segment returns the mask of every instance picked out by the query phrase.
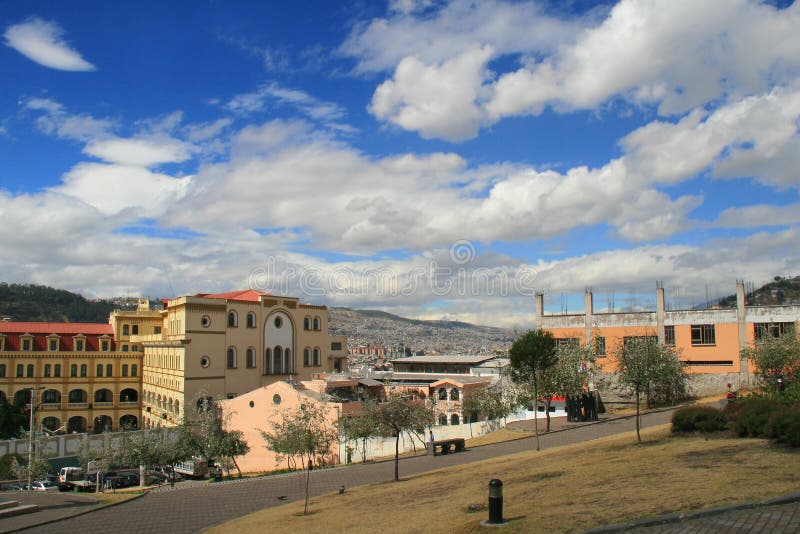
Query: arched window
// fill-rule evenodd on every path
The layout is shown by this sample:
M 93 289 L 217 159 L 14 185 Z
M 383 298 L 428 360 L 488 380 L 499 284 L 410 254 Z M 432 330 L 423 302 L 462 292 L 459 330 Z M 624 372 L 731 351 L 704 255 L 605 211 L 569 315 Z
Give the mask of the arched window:
M 180 403 L 178 399 L 177 400 L 176 398 L 174 407 L 175 413 L 176 415 L 180 415 Z
M 138 427 L 138 420 L 136 416 L 128 414 L 121 417 L 119 421 L 119 425 L 120 429 L 129 430 L 136 430 Z
M 58 418 L 50 416 L 51 417 L 45 417 L 42 421 L 42 426 L 46 429 L 52 432 L 60 427 L 60 422 Z
M 100 389 L 95 392 L 94 397 L 94 403 L 113 403 L 113 393 L 108 389 Z
M 265 350 L 264 361 L 264 367 L 263 372 L 266 376 L 266 374 L 270 374 L 271 364 L 271 352 L 272 352 L 270 348 L 266 348 Z
M 307 367 L 311 365 L 311 352 L 309 348 L 308 347 L 304 349 L 303 354 L 303 358 L 304 366 L 306 366 Z
M 248 347 L 246 354 L 246 368 L 256 368 L 256 353 L 254 347 Z
M 304 319 L 304 330 L 309 331 L 307 330 L 311 330 L 311 318 L 308 316 L 307 315 Z
M 34 376 L 34 365 L 32 364 L 28 364 L 27 367 L 27 372 L 26 376 L 29 378 Z
M 88 397 L 87 392 L 81 389 L 76 389 L 69 391 L 68 398 L 68 403 L 86 403 Z
M 275 346 L 273 353 L 273 357 L 272 374 L 282 374 L 282 367 L 283 351 L 280 346 Z
M 448 420 L 446 414 L 440 414 L 439 417 L 439 425 L 442 426 L 447 426 Z
M 314 366 L 320 366 L 321 364 L 321 356 L 320 349 L 318 348 L 314 348 L 313 353 Z
M 122 328 L 122 335 L 124 336 L 128 336 L 129 334 L 129 325 L 125 324 L 124 324 Z
M 256 326 L 256 316 L 254 312 L 248 312 L 247 317 L 247 327 L 250 328 L 255 328 Z
M 321 321 L 320 317 L 316 316 L 318 317 L 314 317 L 313 324 L 313 330 L 317 331 L 321 330 Z
M 137 365 L 138 364 L 131 364 L 131 375 L 132 377 L 136 377 L 138 372 Z
M 120 402 L 138 402 L 138 390 L 130 388 L 126 388 L 119 392 L 119 398 Z
M 80 416 L 74 416 L 69 418 L 67 425 L 67 433 L 81 433 L 86 432 L 87 423 L 85 418 Z
M 284 373 L 288 374 L 294 372 L 291 349 L 287 347 L 284 351 Z
M 227 350 L 227 366 L 229 369 L 233 369 L 237 367 L 237 350 L 233 347 L 229 347 Z
M 450 396 L 450 400 L 454 401 L 458 401 L 460 397 L 459 391 L 456 387 L 451 390 Z
M 49 390 L 44 391 L 42 395 L 42 403 L 47 404 L 59 404 L 61 401 L 61 393 L 57 390 L 51 389 L 47 389 Z
M 458 414 L 452 414 L 451 417 L 451 425 L 459 425 L 460 423 L 460 419 Z
M 444 388 L 440 388 L 438 394 L 439 401 L 440 400 L 447 400 L 447 390 Z
M 236 312 L 236 311 L 231 310 L 228 314 L 228 327 L 237 327 L 238 325 L 238 316 Z

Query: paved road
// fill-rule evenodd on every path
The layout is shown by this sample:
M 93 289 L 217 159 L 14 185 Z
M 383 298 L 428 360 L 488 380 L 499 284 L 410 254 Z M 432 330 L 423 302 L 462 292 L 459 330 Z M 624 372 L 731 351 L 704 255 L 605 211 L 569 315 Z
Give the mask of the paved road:
M 55 533 L 107 533 L 169 532 L 173 534 L 196 532 L 264 508 L 303 499 L 305 477 L 292 474 L 279 477 L 257 479 L 218 484 L 208 484 L 150 493 L 140 498 L 123 504 L 25 531 Z M 745 532 L 800 532 L 800 514 L 797 503 L 731 511 L 722 514 L 635 530 L 644 533 L 687 533 L 739 534 Z M 401 476 L 407 476 L 445 467 L 457 465 L 534 449 L 533 437 L 519 440 L 472 448 L 462 453 L 435 457 L 420 456 L 402 459 L 400 465 Z M 359 464 L 313 472 L 310 489 L 313 496 L 334 492 L 342 485 L 349 487 L 393 480 L 393 461 L 379 463 Z M 552 448 L 634 430 L 634 421 L 632 416 L 583 426 L 576 426 L 539 437 L 543 448 Z M 666 423 L 670 420 L 671 410 L 646 414 L 643 418 L 643 428 Z

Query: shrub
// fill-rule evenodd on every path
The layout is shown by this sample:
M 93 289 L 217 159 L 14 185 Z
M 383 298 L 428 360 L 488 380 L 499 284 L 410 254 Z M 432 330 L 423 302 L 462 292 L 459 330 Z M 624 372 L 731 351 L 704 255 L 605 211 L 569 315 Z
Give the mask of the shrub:
M 678 410 L 673 414 L 672 421 L 672 432 L 695 432 L 697 431 L 705 433 L 721 431 L 725 430 L 728 425 L 728 418 L 724 412 L 718 409 L 706 406 L 689 406 Z
M 793 447 L 800 447 L 800 406 L 788 407 L 772 413 L 766 425 L 765 430 L 767 436 L 779 442 L 784 443 Z
M 766 425 L 771 415 L 782 408 L 781 403 L 769 399 L 761 398 L 749 398 L 741 401 L 741 405 L 738 409 L 738 416 L 735 422 L 735 428 L 738 435 L 742 437 L 750 436 L 753 437 L 760 437 L 765 436 L 765 431 Z

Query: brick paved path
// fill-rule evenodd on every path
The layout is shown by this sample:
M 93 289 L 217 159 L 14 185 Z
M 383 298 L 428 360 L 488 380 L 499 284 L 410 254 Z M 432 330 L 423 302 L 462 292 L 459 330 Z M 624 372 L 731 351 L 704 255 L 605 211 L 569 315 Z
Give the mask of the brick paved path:
M 299 474 L 279 477 L 254 479 L 222 484 L 211 484 L 150 493 L 141 498 L 109 508 L 28 530 L 25 532 L 68 533 L 113 533 L 166 532 L 173 534 L 194 532 L 265 508 L 303 499 L 305 478 Z M 400 463 L 401 477 L 450 466 L 462 464 L 535 449 L 533 437 L 519 440 L 472 448 L 461 453 L 435 457 L 421 456 L 402 459 Z M 386 461 L 313 471 L 310 488 L 312 496 L 335 492 L 342 485 L 350 487 L 393 480 L 393 461 Z M 542 448 L 557 447 L 633 430 L 635 422 L 631 416 L 551 433 L 540 437 Z M 671 410 L 646 414 L 643 418 L 643 428 L 670 422 Z M 745 532 L 741 530 L 722 530 L 715 528 L 712 532 Z M 688 530 L 668 532 L 711 532 L 711 530 Z

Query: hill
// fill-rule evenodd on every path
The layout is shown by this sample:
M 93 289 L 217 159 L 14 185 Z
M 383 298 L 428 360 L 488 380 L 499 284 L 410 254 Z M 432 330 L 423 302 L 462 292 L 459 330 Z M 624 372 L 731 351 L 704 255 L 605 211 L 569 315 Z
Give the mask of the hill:
M 795 304 L 800 304 L 800 276 L 790 277 L 786 277 L 776 276 L 773 280 L 754 290 L 751 283 L 746 293 L 745 301 L 748 306 L 782 305 Z M 721 298 L 719 302 L 719 307 L 726 308 L 732 308 L 736 306 L 736 294 Z
M 509 348 L 515 337 L 514 332 L 507 329 L 476 325 L 455 321 L 427 320 L 411 319 L 376 310 L 361 310 L 335 307 L 330 309 L 329 329 L 331 334 L 348 336 L 351 346 L 375 346 L 388 348 L 393 355 L 400 355 L 408 349 L 414 353 L 421 351 L 425 353 L 462 353 L 466 354 L 503 352 Z
M 84 323 L 106 323 L 112 310 L 126 307 L 116 300 L 88 300 L 82 296 L 68 291 L 40 285 L 0 283 L 0 317 L 15 321 L 79 322 Z

